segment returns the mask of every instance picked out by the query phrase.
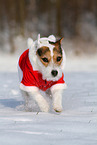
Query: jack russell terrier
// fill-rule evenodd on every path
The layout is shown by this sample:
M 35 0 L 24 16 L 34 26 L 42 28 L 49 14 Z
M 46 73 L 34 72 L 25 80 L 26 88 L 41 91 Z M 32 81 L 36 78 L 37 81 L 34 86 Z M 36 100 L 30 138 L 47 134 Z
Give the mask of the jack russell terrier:
M 19 59 L 18 65 L 18 69 L 20 84 L 20 88 L 22 92 L 23 96 L 25 100 L 25 109 L 27 110 L 29 107 L 29 103 L 30 101 L 29 96 L 37 103 L 39 107 L 42 112 L 48 112 L 49 110 L 49 105 L 48 103 L 41 93 L 40 89 L 41 90 L 45 92 L 47 92 L 48 89 L 51 93 L 53 103 L 53 109 L 57 112 L 61 112 L 62 110 L 62 93 L 65 88 L 66 90 L 66 84 L 64 79 L 64 75 L 63 73 L 65 65 L 66 59 L 65 53 L 62 47 L 61 46 L 61 42 L 63 38 L 57 41 L 54 35 L 50 35 L 49 37 L 44 37 L 40 38 L 40 34 L 38 34 L 38 36 L 37 40 L 34 41 L 30 38 L 28 38 L 28 49 L 22 53 L 22 54 Z

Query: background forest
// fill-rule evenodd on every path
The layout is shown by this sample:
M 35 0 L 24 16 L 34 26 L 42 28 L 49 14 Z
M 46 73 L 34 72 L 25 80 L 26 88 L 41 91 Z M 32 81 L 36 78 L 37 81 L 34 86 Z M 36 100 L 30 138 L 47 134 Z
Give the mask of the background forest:
M 47 36 L 51 34 L 53 34 L 59 37 L 64 36 L 64 44 L 67 48 L 69 51 L 69 49 L 74 50 L 77 55 L 82 51 L 86 53 L 93 53 L 97 52 L 97 0 L 0 0 L 0 50 L 13 53 L 14 52 L 19 48 L 20 48 L 19 44 L 22 43 L 21 47 L 26 48 L 26 41 L 28 37 L 33 37 L 31 38 L 36 39 L 38 33 L 40 33 L 42 37 L 43 36 Z

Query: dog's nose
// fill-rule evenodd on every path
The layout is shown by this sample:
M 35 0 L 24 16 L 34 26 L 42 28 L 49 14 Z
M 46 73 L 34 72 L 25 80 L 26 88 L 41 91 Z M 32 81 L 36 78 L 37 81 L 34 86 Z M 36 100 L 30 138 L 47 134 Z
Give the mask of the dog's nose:
M 52 70 L 51 74 L 55 77 L 56 75 L 57 77 L 58 71 L 57 70 Z

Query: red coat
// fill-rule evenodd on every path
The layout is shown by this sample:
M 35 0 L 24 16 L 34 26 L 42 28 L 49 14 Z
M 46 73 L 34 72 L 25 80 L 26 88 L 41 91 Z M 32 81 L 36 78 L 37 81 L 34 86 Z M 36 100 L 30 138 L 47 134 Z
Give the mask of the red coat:
M 62 77 L 57 81 L 51 81 L 43 80 L 42 78 L 42 74 L 38 71 L 33 70 L 33 68 L 31 64 L 28 56 L 29 50 L 28 48 L 20 57 L 19 60 L 19 67 L 21 68 L 23 75 L 21 82 L 25 87 L 28 86 L 26 87 L 30 87 L 34 86 L 37 87 L 42 90 L 45 91 L 49 88 L 56 84 L 63 84 L 65 83 L 64 79 L 64 75 L 62 73 Z

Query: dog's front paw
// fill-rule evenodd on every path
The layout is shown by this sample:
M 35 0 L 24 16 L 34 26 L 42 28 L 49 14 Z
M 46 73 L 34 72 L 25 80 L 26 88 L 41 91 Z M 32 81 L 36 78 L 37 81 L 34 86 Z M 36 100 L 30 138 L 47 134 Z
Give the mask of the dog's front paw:
M 43 104 L 45 105 L 41 105 L 43 106 L 40 108 L 42 112 L 49 112 L 49 105 L 47 104 Z
M 60 113 L 61 111 L 62 113 L 62 107 L 60 106 L 61 107 L 57 106 L 55 107 L 54 108 L 55 111 Z

